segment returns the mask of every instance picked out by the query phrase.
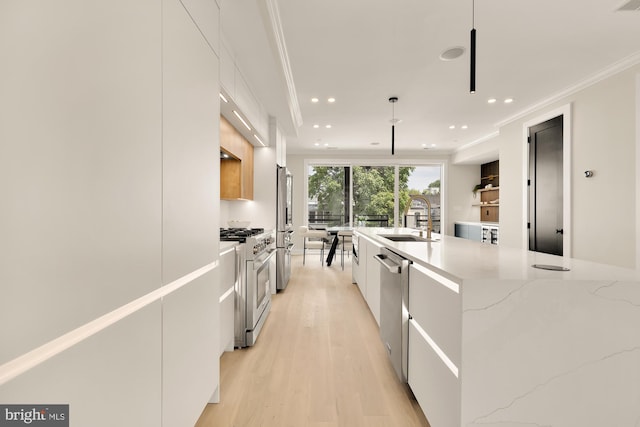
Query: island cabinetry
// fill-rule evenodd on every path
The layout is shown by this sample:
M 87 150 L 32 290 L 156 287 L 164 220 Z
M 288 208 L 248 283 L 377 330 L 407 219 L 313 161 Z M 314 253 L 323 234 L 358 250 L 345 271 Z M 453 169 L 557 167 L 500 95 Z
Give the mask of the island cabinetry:
M 360 238 L 360 247 L 366 246 L 365 252 L 359 261 L 362 262 L 362 258 L 366 259 L 366 277 L 365 281 L 366 283 L 363 295 L 379 327 L 380 324 L 380 264 L 373 258 L 381 252 L 382 245 L 374 242 L 366 238 Z
M 459 368 L 461 364 L 461 345 L 462 333 L 461 300 L 458 284 L 431 271 L 417 264 L 411 264 L 409 271 L 409 327 L 408 382 L 417 400 L 433 427 L 460 425 L 461 395 L 461 385 Z
M 363 248 L 360 248 L 359 243 L 359 237 L 358 233 L 354 233 L 353 238 L 353 250 L 354 256 L 352 260 L 352 283 L 357 284 L 360 288 L 360 284 L 363 280 L 361 270 L 361 262 L 365 262 L 359 260 Z
M 235 247 L 231 247 L 221 251 L 219 260 L 220 264 L 220 283 L 219 292 L 220 314 L 220 330 L 219 353 L 221 356 L 224 351 L 233 351 L 234 345 L 234 304 L 235 290 L 234 288 L 237 277 Z
M 639 418 L 640 385 L 640 334 L 636 325 L 640 324 L 640 276 L 638 271 L 530 251 L 479 244 L 442 234 L 437 242 L 395 241 L 382 236 L 391 234 L 410 235 L 416 231 L 411 229 L 359 228 L 359 233 L 411 261 L 409 272 L 408 382 L 431 427 L 527 426 L 636 426 Z M 532 265 L 562 265 L 563 271 L 540 270 Z
M 362 295 L 366 298 L 366 279 L 367 257 L 367 247 L 365 243 L 366 239 L 358 234 L 358 264 L 352 264 L 352 268 L 357 270 L 354 275 L 354 278 Z

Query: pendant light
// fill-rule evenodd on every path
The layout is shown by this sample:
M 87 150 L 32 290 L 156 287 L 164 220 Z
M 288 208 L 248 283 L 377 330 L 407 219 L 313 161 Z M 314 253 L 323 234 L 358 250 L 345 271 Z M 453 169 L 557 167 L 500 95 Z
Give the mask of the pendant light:
M 396 125 L 397 121 L 395 118 L 395 104 L 398 100 L 398 97 L 391 97 L 387 100 L 392 104 L 392 117 L 391 124 L 392 122 L 391 143 L 391 154 L 394 155 L 395 149 L 395 123 Z
M 470 93 L 475 93 L 476 89 L 476 40 L 475 17 L 475 0 L 472 0 L 472 29 L 470 33 Z

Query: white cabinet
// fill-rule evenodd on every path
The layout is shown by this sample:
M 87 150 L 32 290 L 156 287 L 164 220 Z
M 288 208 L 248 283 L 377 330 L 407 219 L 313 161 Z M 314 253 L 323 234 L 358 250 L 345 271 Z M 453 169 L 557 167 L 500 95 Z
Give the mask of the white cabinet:
M 353 238 L 353 250 L 354 256 L 352 259 L 352 283 L 357 284 L 362 281 L 360 273 L 360 265 L 359 258 L 361 251 L 359 246 L 359 242 L 360 236 L 356 233 L 354 233 Z
M 235 99 L 235 61 L 232 53 L 226 43 L 221 43 L 220 68 L 220 83 L 223 90 L 230 96 Z
M 357 233 L 356 234 L 358 241 L 357 249 L 359 250 L 358 256 L 359 264 L 352 263 L 354 281 L 357 285 L 376 321 L 379 327 L 380 321 L 380 271 L 379 264 L 374 258 L 380 251 L 383 246 Z
M 219 253 L 218 207 L 214 201 L 219 198 L 219 121 L 219 104 L 218 59 L 208 42 L 180 1 L 164 0 L 162 19 L 162 128 L 163 132 L 162 143 L 162 277 L 165 284 L 215 262 Z M 218 269 L 213 270 L 163 298 L 162 337 L 162 426 L 194 425 L 206 404 L 216 392 L 219 384 L 219 334 Z
M 237 279 L 235 247 L 231 247 L 220 253 L 220 281 L 219 292 L 220 314 L 220 327 L 219 354 L 221 355 L 226 351 L 233 351 L 234 347 L 234 286 Z
M 364 255 L 361 258 L 361 263 L 363 257 L 366 261 L 366 265 L 365 269 L 366 279 L 365 278 L 366 286 L 365 291 L 363 294 L 374 317 L 378 325 L 380 325 L 380 265 L 374 258 L 380 251 L 383 246 L 365 238 L 360 238 L 360 247 L 366 247 Z
M 358 242 L 358 264 L 352 264 L 352 268 L 355 269 L 354 274 L 354 278 L 362 295 L 366 298 L 366 276 L 367 248 L 365 242 L 365 238 L 357 234 Z
M 276 153 L 276 161 L 277 165 L 281 166 L 286 167 L 286 138 L 283 134 L 279 126 L 278 121 L 275 117 L 269 115 L 269 145 L 273 148 L 275 145 Z
M 218 5 L 210 0 L 181 0 L 181 2 L 198 28 L 209 44 L 218 55 L 219 52 L 219 27 L 220 9 Z
M 268 140 L 269 132 L 269 116 L 265 108 L 252 91 L 250 83 L 246 80 L 241 70 L 236 62 L 234 52 L 223 37 L 220 49 L 220 80 L 221 88 L 230 100 L 250 123 L 257 134 L 263 138 L 263 142 L 268 145 L 274 145 L 275 143 Z M 223 109 L 223 114 L 230 113 L 230 110 Z M 226 117 L 231 121 L 236 120 L 232 117 Z M 247 138 L 253 143 L 252 138 Z
M 419 265 L 411 264 L 409 272 L 409 311 L 411 318 L 409 326 L 409 347 L 408 380 L 409 384 L 432 427 L 460 426 L 461 392 L 461 384 L 460 380 L 462 325 L 461 300 L 458 284 Z

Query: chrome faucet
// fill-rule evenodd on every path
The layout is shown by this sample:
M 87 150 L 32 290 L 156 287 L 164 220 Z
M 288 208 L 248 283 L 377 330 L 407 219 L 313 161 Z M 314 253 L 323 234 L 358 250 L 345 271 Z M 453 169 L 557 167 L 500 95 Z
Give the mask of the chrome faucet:
M 411 207 L 411 200 L 419 200 L 424 201 L 427 205 L 427 239 L 431 239 L 431 235 L 433 227 L 432 221 L 431 210 L 431 205 L 429 199 L 423 195 L 420 194 L 416 195 L 410 195 L 410 200 L 404 212 L 405 217 L 409 211 Z

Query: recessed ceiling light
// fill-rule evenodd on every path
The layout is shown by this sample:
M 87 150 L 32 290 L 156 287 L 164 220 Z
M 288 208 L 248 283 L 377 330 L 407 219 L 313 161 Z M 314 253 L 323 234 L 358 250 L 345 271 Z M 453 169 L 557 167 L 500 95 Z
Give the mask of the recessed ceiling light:
M 468 129 L 468 126 L 466 125 L 463 125 L 462 124 L 461 129 L 465 130 Z
M 327 143 L 325 143 L 324 146 L 327 147 L 330 145 Z
M 430 145 L 432 146 L 430 147 L 435 147 L 438 145 L 434 143 Z
M 325 128 L 330 129 L 332 126 L 329 124 L 328 123 L 325 127 Z
M 226 103 L 228 103 L 228 101 L 225 96 L 221 93 L 219 93 L 219 97 Z
M 311 98 L 311 102 L 314 103 L 320 102 L 319 101 L 319 99 L 315 97 L 313 98 Z
M 334 103 L 336 100 L 335 98 L 331 97 L 326 100 L 330 103 Z
M 455 125 L 451 125 L 450 124 L 449 129 L 453 130 L 457 127 Z
M 318 124 L 314 124 L 313 127 L 314 128 L 316 129 L 320 127 Z
M 460 46 L 455 46 L 457 47 L 452 47 L 442 52 L 439 57 L 442 61 L 449 61 L 454 60 L 458 58 L 464 54 L 465 50 L 465 48 Z
M 514 101 L 513 98 L 506 98 L 504 101 L 505 104 L 509 104 L 513 102 Z
M 490 104 L 492 104 L 496 102 L 498 100 L 494 98 L 489 98 L 487 102 Z
M 313 144 L 315 145 L 313 146 L 317 146 L 321 145 L 317 142 Z

